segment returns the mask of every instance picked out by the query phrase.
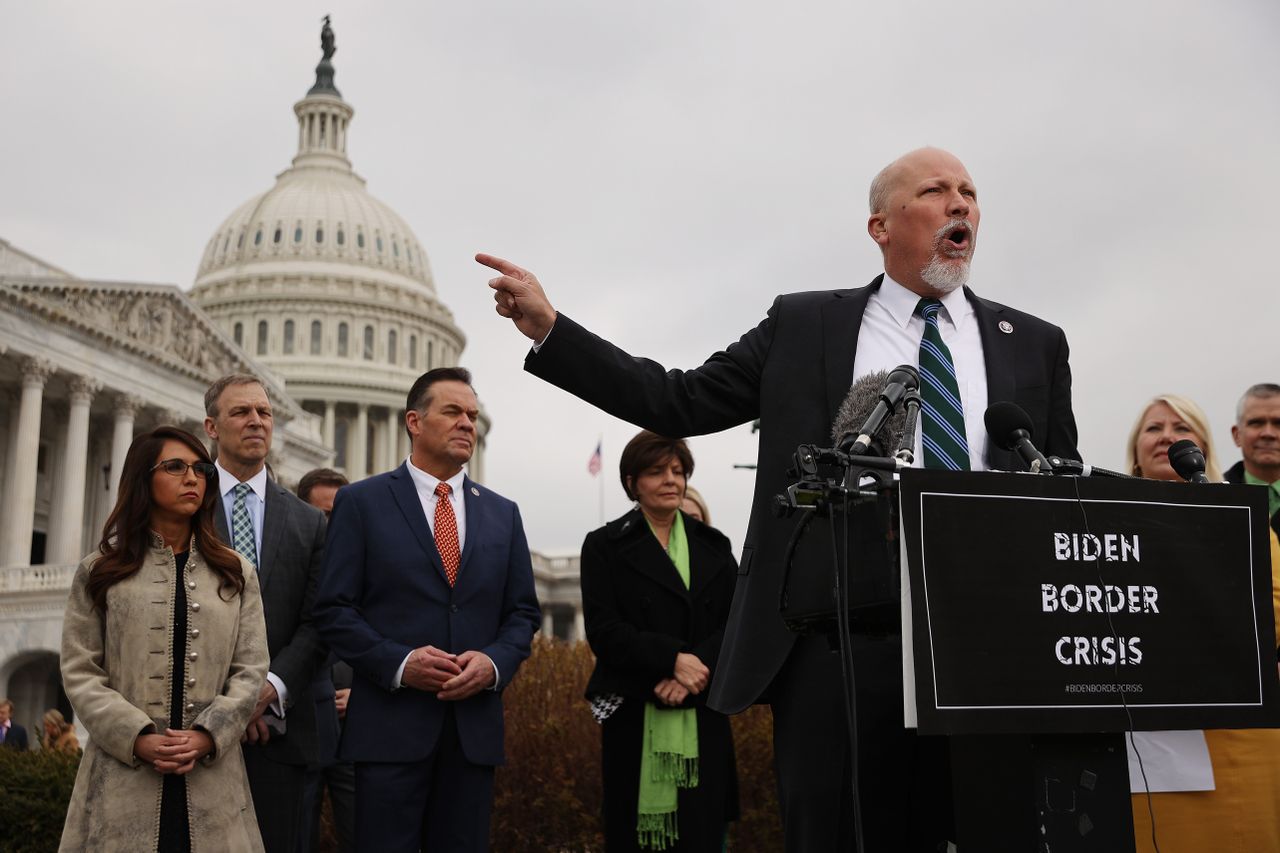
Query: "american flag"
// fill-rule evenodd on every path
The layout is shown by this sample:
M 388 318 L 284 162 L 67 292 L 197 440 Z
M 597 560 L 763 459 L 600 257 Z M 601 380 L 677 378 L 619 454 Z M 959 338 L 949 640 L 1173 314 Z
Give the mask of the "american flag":
M 590 475 L 597 476 L 602 469 L 602 439 L 598 444 L 589 460 L 587 468 Z

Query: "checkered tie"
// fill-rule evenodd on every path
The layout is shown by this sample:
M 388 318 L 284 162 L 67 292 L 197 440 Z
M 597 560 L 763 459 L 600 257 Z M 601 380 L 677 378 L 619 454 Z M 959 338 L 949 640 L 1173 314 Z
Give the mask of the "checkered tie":
M 970 464 L 963 411 L 952 356 L 941 336 L 938 323 L 938 314 L 942 306 L 939 300 L 926 298 L 920 300 L 915 311 L 925 319 L 925 330 L 921 341 L 919 353 L 922 405 L 922 445 L 925 469 L 970 470 Z
M 434 518 L 434 530 L 436 542 L 450 587 L 455 584 L 460 560 L 460 548 L 456 518 L 449 498 L 451 491 L 450 484 L 441 481 L 436 487 L 435 492 L 437 499 Z
M 252 487 L 247 483 L 239 483 L 234 488 L 234 499 L 232 511 L 232 542 L 234 549 L 247 559 L 257 568 L 257 554 L 255 533 L 246 502 L 246 498 Z

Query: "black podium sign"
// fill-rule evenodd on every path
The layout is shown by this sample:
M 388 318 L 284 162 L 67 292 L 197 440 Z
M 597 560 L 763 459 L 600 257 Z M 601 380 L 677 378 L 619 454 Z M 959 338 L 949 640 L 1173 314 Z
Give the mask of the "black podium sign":
M 1003 474 L 908 470 L 901 477 L 902 525 L 910 573 L 917 715 L 922 733 L 1111 731 L 1204 728 L 1280 727 L 1280 708 L 1266 498 L 1261 488 Z

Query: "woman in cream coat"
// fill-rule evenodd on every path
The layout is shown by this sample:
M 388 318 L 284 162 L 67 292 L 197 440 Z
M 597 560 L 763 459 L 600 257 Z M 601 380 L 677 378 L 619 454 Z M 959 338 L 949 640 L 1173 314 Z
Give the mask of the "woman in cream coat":
M 124 463 L 118 502 L 107 522 L 100 548 L 81 562 L 74 579 L 64 621 L 61 666 L 65 691 L 89 735 L 60 842 L 62 850 L 262 851 L 239 743 L 267 672 L 268 657 L 261 601 L 254 569 L 215 537 L 212 517 L 217 500 L 216 471 L 201 442 L 183 430 L 163 426 L 134 440 Z

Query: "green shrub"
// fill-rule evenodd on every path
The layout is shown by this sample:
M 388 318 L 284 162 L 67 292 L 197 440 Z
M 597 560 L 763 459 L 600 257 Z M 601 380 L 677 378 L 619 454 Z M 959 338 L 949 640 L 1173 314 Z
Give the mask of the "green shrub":
M 507 764 L 496 772 L 491 849 L 505 851 L 553 851 L 557 853 L 590 853 L 603 850 L 600 754 L 600 731 L 582 694 L 594 663 L 588 645 L 538 639 L 533 652 L 505 693 Z M 736 851 L 782 850 L 782 837 L 774 782 L 771 715 L 768 707 L 756 706 L 732 719 L 738 768 L 742 819 L 731 828 L 730 849 Z
M 79 753 L 71 754 L 54 751 L 24 751 L 0 748 L 0 849 L 6 853 L 43 853 L 57 850 L 80 759 Z

